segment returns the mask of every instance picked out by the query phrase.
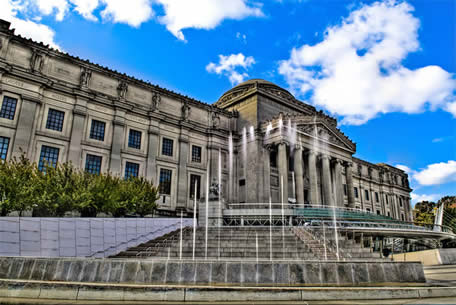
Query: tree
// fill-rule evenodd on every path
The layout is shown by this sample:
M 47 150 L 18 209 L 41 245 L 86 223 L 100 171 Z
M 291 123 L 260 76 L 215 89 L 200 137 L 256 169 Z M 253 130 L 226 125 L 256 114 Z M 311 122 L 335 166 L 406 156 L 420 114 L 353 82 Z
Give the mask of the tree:
M 432 224 L 434 223 L 434 219 L 435 217 L 434 213 L 434 209 L 436 206 L 435 202 L 423 201 L 416 204 L 414 210 L 415 215 L 414 220 L 415 218 L 415 224 L 419 225 Z

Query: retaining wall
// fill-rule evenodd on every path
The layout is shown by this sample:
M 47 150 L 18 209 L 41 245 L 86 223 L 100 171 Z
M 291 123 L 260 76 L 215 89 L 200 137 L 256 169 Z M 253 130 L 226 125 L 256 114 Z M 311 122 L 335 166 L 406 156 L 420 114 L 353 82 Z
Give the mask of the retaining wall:
M 420 261 L 424 265 L 428 266 L 437 265 L 449 265 L 456 264 L 456 248 L 443 248 L 441 249 L 435 249 L 420 251 L 403 253 L 399 254 L 394 254 L 392 258 L 396 261 Z
M 106 257 L 160 236 L 180 228 L 180 218 L 50 218 L 28 217 L 0 217 L 0 256 L 23 256 L 46 257 Z M 182 219 L 185 227 L 193 224 L 193 219 Z
M 350 262 L 288 261 L 261 261 L 257 262 L 247 261 L 199 261 L 147 259 L 96 259 L 66 258 L 52 259 L 38 258 L 2 257 L 0 261 L 0 278 L 8 279 L 104 283 L 168 284 L 240 286 L 296 286 L 309 285 L 352 286 L 368 284 L 426 282 L 421 262 L 366 262 L 360 261 Z

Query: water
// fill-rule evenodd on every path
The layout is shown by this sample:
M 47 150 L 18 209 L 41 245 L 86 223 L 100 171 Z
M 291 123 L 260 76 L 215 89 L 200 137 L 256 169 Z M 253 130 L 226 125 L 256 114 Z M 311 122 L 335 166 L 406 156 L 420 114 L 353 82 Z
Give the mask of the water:
M 284 218 L 284 209 L 283 194 L 284 190 L 283 189 L 283 176 L 281 176 L 281 208 L 282 226 L 282 246 L 283 258 L 285 258 L 285 232 L 284 232 L 285 230 L 284 225 L 285 227 Z
M 250 134 L 250 140 L 253 141 L 255 140 L 255 133 L 254 126 L 250 126 L 249 130 Z
M 270 259 L 272 262 L 272 199 L 270 194 L 269 196 L 269 209 L 270 227 Z
M 327 253 L 326 238 L 326 234 L 325 230 L 326 232 L 325 226 L 323 221 L 323 238 L 324 252 L 325 260 L 327 260 Z
M 228 194 L 229 196 L 228 200 L 231 202 L 232 198 L 232 195 L 234 191 L 233 188 L 233 141 L 232 132 L 230 132 L 228 140 L 229 161 L 229 185 L 228 184 L 229 188 Z
M 293 170 L 292 175 L 292 191 L 293 197 L 295 201 L 293 202 L 297 203 L 296 195 L 295 184 L 295 174 Z
M 336 255 L 338 261 L 339 259 L 339 245 L 337 225 L 337 218 L 335 204 L 332 206 L 333 214 L 333 223 L 335 239 L 336 247 Z
M 206 187 L 205 206 L 206 213 L 205 214 L 205 259 L 207 259 L 208 249 L 208 213 L 209 207 L 208 209 L 209 203 L 209 186 L 210 180 L 209 176 L 210 170 L 210 158 L 207 159 L 209 159 L 207 163 L 206 183 Z
M 258 233 L 256 233 L 256 260 L 258 264 L 259 258 L 259 254 L 257 253 L 259 253 L 258 238 Z
M 243 161 L 244 173 L 244 177 L 246 177 L 247 163 L 247 132 L 245 126 L 242 131 L 242 153 Z
M 222 167 L 221 163 L 222 163 L 221 149 L 219 149 L 218 162 L 218 191 L 219 197 L 218 195 L 219 215 L 216 216 L 218 216 L 223 217 L 222 208 L 222 191 L 221 184 L 222 178 L 221 180 L 222 174 Z M 222 220 L 223 219 L 219 219 L 218 222 L 218 258 L 220 258 L 220 228 Z
M 179 259 L 182 260 L 182 247 L 183 231 L 183 212 L 181 209 L 180 222 L 180 236 L 179 253 Z
M 195 181 L 194 199 L 193 220 L 193 238 L 192 255 L 192 259 L 195 260 L 195 252 L 196 234 L 196 229 L 197 223 L 196 219 L 197 203 L 197 181 Z

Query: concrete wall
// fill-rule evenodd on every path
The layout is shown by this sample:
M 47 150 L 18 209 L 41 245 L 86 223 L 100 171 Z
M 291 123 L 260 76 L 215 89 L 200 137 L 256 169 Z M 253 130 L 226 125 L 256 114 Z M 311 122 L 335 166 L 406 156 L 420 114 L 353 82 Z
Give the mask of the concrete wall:
M 172 231 L 180 228 L 180 218 L 63 218 L 1 217 L 0 222 L 0 256 L 24 256 L 47 257 L 104 257 L 115 254 L 128 248 L 155 238 Z M 183 226 L 192 225 L 193 219 L 183 219 Z
M 392 255 L 395 261 L 420 261 L 423 265 L 427 266 L 436 265 L 447 265 L 456 264 L 456 249 L 434 249 L 421 251 L 404 253 Z

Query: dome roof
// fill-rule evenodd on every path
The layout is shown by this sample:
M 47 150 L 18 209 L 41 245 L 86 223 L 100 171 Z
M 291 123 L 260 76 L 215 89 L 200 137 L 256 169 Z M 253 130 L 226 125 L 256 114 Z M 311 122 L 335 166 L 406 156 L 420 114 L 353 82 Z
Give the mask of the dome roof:
M 227 97 L 233 93 L 237 91 L 239 91 L 243 90 L 247 87 L 254 85 L 257 87 L 268 87 L 283 92 L 284 95 L 289 97 L 290 98 L 294 99 L 293 95 L 291 93 L 277 85 L 271 82 L 267 81 L 263 79 L 251 79 L 237 85 L 224 93 L 219 99 L 216 103 L 217 104 L 223 103 L 225 99 L 223 98 Z

